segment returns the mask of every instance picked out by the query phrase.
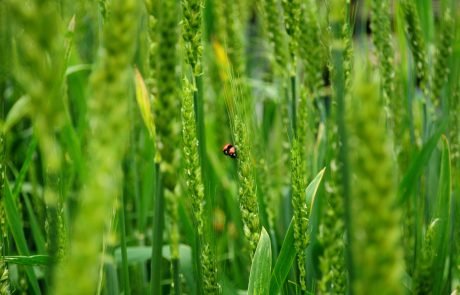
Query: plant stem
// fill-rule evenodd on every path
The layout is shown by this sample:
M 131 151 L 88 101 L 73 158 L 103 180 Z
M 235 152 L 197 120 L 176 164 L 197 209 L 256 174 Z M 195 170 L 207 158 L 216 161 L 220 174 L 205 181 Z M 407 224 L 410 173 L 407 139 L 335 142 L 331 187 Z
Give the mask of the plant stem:
M 174 291 L 175 295 L 180 295 L 181 293 L 181 286 L 179 265 L 179 259 L 172 259 L 171 263 L 172 263 L 174 287 Z
M 164 218 L 164 190 L 162 184 L 162 182 L 159 165 L 157 162 L 155 165 L 155 182 L 156 186 L 155 197 L 154 213 L 153 222 L 152 245 L 151 275 L 151 294 L 161 294 L 161 278 L 162 276 L 161 271 L 162 249 L 163 240 Z
M 296 96 L 296 77 L 297 76 L 293 75 L 290 77 L 291 87 L 291 103 L 292 119 L 292 123 L 293 133 L 295 137 L 297 135 L 296 130 L 297 132 L 297 121 L 296 123 L 297 117 L 296 119 L 297 115 Z
M 203 261 L 201 259 L 201 242 L 200 237 L 197 231 L 194 232 L 195 244 L 195 248 L 193 253 L 194 257 L 194 259 L 196 262 L 194 265 L 194 271 L 196 276 L 197 282 L 197 291 L 196 289 L 197 294 L 202 294 L 203 290 L 203 284 L 202 265 Z
M 129 279 L 129 272 L 127 252 L 126 229 L 125 210 L 126 194 L 122 193 L 121 203 L 119 211 L 120 225 L 121 246 L 122 264 L 122 275 L 124 287 L 124 294 L 128 295 L 131 294 Z

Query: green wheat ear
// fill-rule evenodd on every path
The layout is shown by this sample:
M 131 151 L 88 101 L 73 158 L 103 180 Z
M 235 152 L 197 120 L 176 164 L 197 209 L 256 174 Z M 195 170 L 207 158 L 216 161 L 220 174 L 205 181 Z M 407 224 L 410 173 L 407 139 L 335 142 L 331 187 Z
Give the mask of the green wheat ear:
M 244 228 L 244 234 L 249 242 L 250 254 L 252 258 L 258 243 L 260 235 L 260 231 L 259 210 L 257 200 L 254 163 L 254 159 L 252 155 L 250 141 L 247 126 L 243 120 L 237 116 L 234 119 L 234 129 L 235 145 L 238 150 L 238 177 L 239 187 L 238 191 L 239 197 L 240 209 L 242 216 Z
M 275 62 L 275 68 L 274 72 L 279 74 L 280 76 L 284 76 L 286 72 L 285 68 L 289 60 L 287 44 L 287 36 L 284 27 L 283 19 L 281 14 L 282 10 L 280 6 L 280 0 L 262 0 L 262 13 L 264 18 L 263 23 L 264 21 L 265 30 L 268 35 L 268 39 Z
M 427 96 L 429 87 L 428 86 L 428 63 L 427 58 L 425 41 L 423 37 L 420 21 L 420 19 L 414 0 L 403 0 L 401 4 L 404 15 L 406 36 L 409 40 L 409 44 L 411 48 L 413 56 L 416 69 L 416 76 L 419 81 L 421 89 Z
M 177 47 L 179 42 L 179 30 L 178 7 L 174 1 L 160 1 L 159 8 L 162 13 L 158 16 L 157 33 L 156 38 L 158 46 L 154 52 L 156 53 L 155 61 L 156 65 L 155 73 L 157 92 L 157 99 L 154 100 L 153 107 L 155 120 L 156 140 L 156 145 L 160 162 L 160 169 L 162 176 L 162 183 L 165 190 L 166 210 L 166 223 L 168 230 L 170 239 L 171 253 L 173 259 L 178 259 L 179 252 L 178 202 L 177 182 L 176 171 L 178 163 L 178 153 L 176 148 L 180 142 L 180 100 L 178 99 L 176 66 L 178 57 Z
M 64 220 L 62 214 L 64 205 L 59 186 L 63 164 L 63 155 L 62 147 L 57 137 L 65 123 L 64 99 L 65 94 L 64 87 L 64 60 L 65 56 L 64 47 L 64 34 L 59 15 L 54 3 L 46 1 L 31 1 L 26 4 L 16 1 L 7 1 L 8 6 L 11 11 L 15 24 L 19 27 L 17 31 L 17 56 L 15 60 L 14 75 L 16 79 L 30 97 L 30 105 L 36 110 L 30 113 L 35 134 L 38 140 L 45 172 L 44 193 L 44 199 L 46 206 L 46 222 L 45 229 L 47 237 L 47 248 L 51 263 L 47 269 L 47 279 L 51 280 L 55 262 L 64 256 L 66 245 L 66 236 Z
M 377 84 L 364 72 L 358 73 L 351 96 L 349 111 L 350 148 L 353 152 L 349 154 L 354 180 L 357 185 L 352 186 L 352 232 L 350 233 L 353 253 L 354 275 L 353 291 L 357 294 L 405 294 L 401 281 L 404 270 L 404 263 L 400 227 L 401 212 L 399 207 L 394 206 L 396 199 L 394 168 L 385 126 L 385 121 Z
M 183 16 L 183 25 L 182 36 L 185 42 L 185 46 L 187 57 L 188 63 L 191 65 L 194 75 L 197 76 L 201 74 L 201 57 L 203 49 L 202 42 L 202 25 L 201 27 L 202 19 L 202 9 L 204 4 L 204 0 L 182 0 Z
M 444 11 L 440 31 L 440 35 L 436 50 L 434 69 L 433 75 L 431 80 L 432 82 L 432 91 L 431 98 L 435 108 L 439 107 L 441 104 L 441 93 L 443 89 L 445 84 L 446 86 L 450 67 L 449 62 L 450 57 L 452 54 L 452 46 L 454 38 L 454 22 L 449 7 Z
M 323 294 L 346 294 L 347 288 L 347 276 L 348 272 L 345 263 L 345 222 L 344 218 L 345 211 L 343 181 L 343 164 L 340 159 L 339 152 L 340 143 L 339 139 L 337 123 L 332 120 L 327 124 L 330 131 L 330 137 L 329 164 L 325 186 L 326 190 L 326 194 L 325 198 L 326 202 L 320 228 L 319 239 L 324 248 L 324 252 L 320 259 L 320 267 L 322 274 L 319 284 L 319 288 Z M 337 103 L 333 102 L 332 118 L 337 117 Z
M 389 2 L 387 1 L 371 0 L 371 27 L 374 45 L 378 56 L 379 70 L 381 78 L 381 85 L 383 92 L 383 99 L 387 108 L 393 103 L 390 100 L 394 99 L 394 72 L 393 68 L 394 52 L 391 37 L 391 26 Z M 387 117 L 392 118 L 393 114 L 389 113 Z
M 182 106 L 181 110 L 182 120 L 183 152 L 185 163 L 185 176 L 187 185 L 191 199 L 192 207 L 194 215 L 194 222 L 197 228 L 198 237 L 200 241 L 200 254 L 204 292 L 207 294 L 217 294 L 219 289 L 217 281 L 217 271 L 215 258 L 214 254 L 211 250 L 209 238 L 205 233 L 205 229 L 208 228 L 204 212 L 205 201 L 204 188 L 202 181 L 202 175 L 199 157 L 197 131 L 193 99 L 193 92 L 196 90 L 186 77 L 183 81 Z
M 433 278 L 433 262 L 436 255 L 434 248 L 434 239 L 437 233 L 439 220 L 435 218 L 431 223 L 426 232 L 423 240 L 421 252 L 420 256 L 418 259 L 414 273 L 414 294 L 429 294 L 432 292 L 434 283 Z
M 305 76 L 304 83 L 305 85 L 313 95 L 313 97 L 317 97 L 319 91 L 323 85 L 323 79 L 322 75 L 323 67 L 326 63 L 325 62 L 326 55 L 322 44 L 320 27 L 317 15 L 318 15 L 318 10 L 315 1 L 308 0 L 306 4 L 302 6 L 302 16 L 300 20 L 299 31 L 300 29 L 299 58 L 302 60 L 305 71 Z
M 120 118 L 128 118 L 128 99 L 130 95 L 128 90 L 132 80 L 131 63 L 135 50 L 139 8 L 137 0 L 117 0 L 112 2 L 110 16 L 107 24 L 104 28 L 104 46 L 101 50 L 98 62 L 90 78 L 90 98 L 88 102 L 88 115 L 90 134 L 87 141 L 88 173 L 81 191 L 79 195 L 80 207 L 73 223 L 69 246 L 69 252 L 57 268 L 55 279 L 54 294 L 94 294 L 99 277 L 100 263 L 100 254 L 103 237 L 109 227 L 123 178 L 121 164 L 129 137 L 129 124 Z M 78 276 L 78 284 L 68 285 Z
M 9 271 L 5 264 L 3 260 L 1 261 L 0 262 L 0 275 L 1 273 L 0 280 L 0 293 L 3 294 L 7 295 L 11 294 L 10 288 L 9 277 Z
M 307 290 L 306 281 L 306 275 L 305 258 L 306 260 L 305 250 L 308 245 L 309 240 L 308 237 L 309 209 L 305 200 L 305 188 L 307 187 L 306 176 L 306 166 L 304 158 L 301 154 L 302 147 L 298 140 L 294 139 L 292 143 L 291 154 L 291 175 L 292 197 L 294 232 L 294 243 L 297 254 L 297 263 L 299 271 L 299 279 L 303 293 Z
M 295 75 L 296 67 L 295 58 L 298 53 L 299 37 L 300 30 L 299 28 L 300 24 L 301 12 L 301 0 L 282 0 L 282 4 L 284 13 L 284 22 L 286 31 L 289 36 L 289 49 L 292 61 L 290 72 L 291 75 Z

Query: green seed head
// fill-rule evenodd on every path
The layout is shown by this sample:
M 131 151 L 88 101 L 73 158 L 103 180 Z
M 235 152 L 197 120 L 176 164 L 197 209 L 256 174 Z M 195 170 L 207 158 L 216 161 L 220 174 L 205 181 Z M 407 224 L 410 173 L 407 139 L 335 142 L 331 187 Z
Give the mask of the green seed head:
M 132 77 L 130 68 L 135 49 L 138 18 L 138 0 L 117 0 L 112 2 L 110 15 L 107 24 L 104 28 L 104 45 L 101 49 L 98 62 L 90 78 L 90 98 L 88 102 L 89 137 L 87 142 L 88 168 L 88 175 L 84 180 L 84 184 L 79 196 L 80 207 L 73 224 L 69 245 L 69 253 L 56 268 L 54 294 L 95 294 L 100 264 L 100 253 L 103 235 L 107 231 L 119 192 L 122 175 L 121 164 L 129 137 L 129 125 L 123 118 L 128 118 L 128 110 L 129 88 Z M 76 277 L 80 279 L 70 289 L 68 283 Z
M 450 9 L 445 9 L 440 29 L 440 35 L 436 50 L 434 70 L 432 80 L 432 91 L 431 98 L 435 108 L 439 107 L 441 104 L 441 93 L 444 87 L 447 83 L 448 76 L 450 67 L 449 62 L 450 57 L 452 54 L 452 46 L 454 38 L 454 23 L 452 18 Z
M 285 67 L 289 60 L 287 44 L 287 38 L 282 17 L 280 4 L 278 0 L 264 0 L 262 5 L 265 29 L 268 35 L 268 39 L 273 53 L 276 67 L 275 68 L 275 72 L 283 75 L 286 71 Z
M 299 29 L 301 14 L 301 4 L 300 0 L 282 0 L 282 2 L 284 13 L 284 22 L 286 31 L 290 38 L 289 41 L 289 47 L 291 56 L 293 59 L 297 55 L 299 34 L 300 30 Z M 295 71 L 294 64 L 291 70 Z
M 160 165 L 163 176 L 163 184 L 167 190 L 174 191 L 177 182 L 175 169 L 176 169 L 178 154 L 175 152 L 179 142 L 180 123 L 180 100 L 176 91 L 178 85 L 176 72 L 177 60 L 178 30 L 177 6 L 174 1 L 161 1 L 161 10 L 163 13 L 159 16 L 158 23 L 158 43 L 156 63 L 157 93 L 157 99 L 155 99 L 153 105 L 157 136 L 157 147 L 161 161 Z
M 187 55 L 187 59 L 192 68 L 195 75 L 201 75 L 201 57 L 203 48 L 202 43 L 202 28 L 201 30 L 203 0 L 182 0 L 183 16 L 183 31 L 182 35 L 185 42 L 185 47 Z
M 309 241 L 308 236 L 309 210 L 305 199 L 306 179 L 306 166 L 301 153 L 302 146 L 300 145 L 298 140 L 293 140 L 291 151 L 291 175 L 292 197 L 292 202 L 294 217 L 293 216 L 294 228 L 294 234 L 295 246 L 297 253 L 297 258 L 301 287 L 303 291 L 307 290 L 306 282 L 305 251 Z
M 237 116 L 234 119 L 234 128 L 235 146 L 237 147 L 238 157 L 239 202 L 244 226 L 244 233 L 249 242 L 250 249 L 252 257 L 259 241 L 260 231 L 259 212 L 257 200 L 254 170 L 254 161 L 251 153 L 249 136 L 246 124 Z
M 426 50 L 425 41 L 423 37 L 420 21 L 420 18 L 418 14 L 414 0 L 403 0 L 401 4 L 405 19 L 405 29 L 409 42 L 412 52 L 416 69 L 416 76 L 420 83 L 420 86 L 425 95 L 428 93 L 428 63 L 426 55 Z
M 373 293 L 400 294 L 404 293 L 401 281 L 404 269 L 404 264 L 400 230 L 399 225 L 401 214 L 400 209 L 394 206 L 396 199 L 394 168 L 388 143 L 382 107 L 379 96 L 378 85 L 367 78 L 362 74 L 357 76 L 350 103 L 349 111 L 350 149 L 350 158 L 353 181 L 357 184 L 352 186 L 352 225 L 353 232 L 351 233 L 354 263 L 354 283 L 353 288 L 356 294 L 368 294 Z

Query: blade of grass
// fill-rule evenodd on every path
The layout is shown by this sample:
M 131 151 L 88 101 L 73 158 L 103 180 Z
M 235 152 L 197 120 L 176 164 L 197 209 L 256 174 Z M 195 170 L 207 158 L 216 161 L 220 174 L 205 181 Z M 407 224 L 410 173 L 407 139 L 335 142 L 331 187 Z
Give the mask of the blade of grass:
M 121 245 L 120 243 L 122 258 L 122 274 L 123 286 L 124 294 L 131 294 L 130 287 L 129 277 L 129 273 L 127 253 L 126 228 L 125 211 L 126 205 L 125 207 L 126 198 L 125 193 L 122 193 L 122 198 L 119 210 L 120 227 Z
M 66 70 L 65 75 L 68 76 L 69 76 L 82 71 L 86 71 L 90 72 L 92 69 L 93 65 L 91 64 L 77 64 L 67 67 Z
M 255 252 L 252 264 L 250 273 L 248 291 L 248 295 L 257 294 L 267 294 L 269 290 L 270 283 L 271 265 L 271 245 L 270 238 L 265 228 L 262 228 L 261 234 L 258 245 Z
M 180 273 L 185 279 L 186 284 L 191 294 L 201 294 L 196 292 L 195 281 L 193 273 L 193 269 L 192 250 L 190 246 L 182 244 L 179 245 L 179 259 L 174 259 L 181 262 L 178 265 L 179 271 L 176 273 Z M 171 250 L 169 245 L 165 245 L 162 249 L 162 257 L 174 263 L 171 257 Z
M 11 108 L 6 117 L 5 121 L 1 127 L 3 129 L 2 131 L 6 134 L 14 126 L 19 122 L 29 113 L 30 109 L 30 97 L 26 95 L 21 97 L 14 103 L 14 104 Z
M 286 279 L 289 274 L 292 265 L 295 259 L 297 253 L 294 246 L 294 231 L 292 218 L 283 242 L 281 248 L 279 255 L 277 259 L 271 276 L 270 283 L 270 290 L 269 294 L 278 294 Z M 323 168 L 310 183 L 306 189 L 306 202 L 311 202 L 311 208 L 313 208 L 314 203 L 317 192 L 325 171 Z
M 105 290 L 104 294 L 109 295 L 117 295 L 121 294 L 118 286 L 117 271 L 116 266 L 112 263 L 107 263 L 102 267 L 104 268 L 105 278 L 105 286 L 104 290 Z
M 46 265 L 49 263 L 49 256 L 47 255 L 34 255 L 30 256 L 5 256 L 3 259 L 8 263 L 23 265 L 29 266 Z
M 278 257 L 276 261 L 270 281 L 270 290 L 269 294 L 278 294 L 290 272 L 291 268 L 296 256 L 296 251 L 294 245 L 294 229 L 292 219 L 287 231 Z
M 180 275 L 180 271 L 179 267 L 180 267 L 179 263 L 179 259 L 172 259 L 171 261 L 173 272 L 173 281 L 174 291 L 176 295 L 180 295 L 182 287 L 181 286 Z
M 451 220 L 450 216 L 451 210 L 451 192 L 451 169 L 449 145 L 445 136 L 443 134 L 442 139 L 443 146 L 442 149 L 441 164 L 438 189 L 437 198 L 437 202 L 434 219 L 438 218 L 440 222 L 437 234 L 438 234 L 435 245 L 436 249 L 436 256 L 434 262 L 434 280 L 435 284 L 434 289 L 434 294 L 444 294 L 449 293 L 450 287 L 449 272 L 450 268 L 446 267 L 451 262 L 447 259 L 449 255 L 448 251 L 450 243 L 449 241 L 452 241 L 451 232 Z
M 31 227 L 33 237 L 34 237 L 35 244 L 39 253 L 46 253 L 46 242 L 43 233 L 36 216 L 31 203 L 27 194 L 24 194 L 24 203 L 25 203 L 29 218 L 29 222 Z
M 24 161 L 19 173 L 16 178 L 13 189 L 12 194 L 13 201 L 17 199 L 23 184 L 25 178 L 30 166 L 34 152 L 35 152 L 37 145 L 37 138 L 33 137 L 27 149 Z
M 415 156 L 410 165 L 407 172 L 404 176 L 400 184 L 398 192 L 399 197 L 397 203 L 399 205 L 405 202 L 412 192 L 416 185 L 417 181 L 423 172 L 425 167 L 428 163 L 435 148 L 443 131 L 445 130 L 446 122 L 442 123 L 436 131 L 423 147 L 421 151 Z
M 155 164 L 155 168 L 156 182 L 155 203 L 153 222 L 152 245 L 151 277 L 151 294 L 161 294 L 161 266 L 163 239 L 164 217 L 164 200 L 163 189 L 161 181 L 161 176 L 159 172 L 159 164 Z
M 4 190 L 4 202 L 6 218 L 11 231 L 18 251 L 20 255 L 25 256 L 29 256 L 30 252 L 28 248 L 26 239 L 23 230 L 23 225 L 17 208 L 16 207 L 15 202 L 13 198 L 8 180 L 6 180 Z M 33 294 L 41 294 L 39 285 L 33 269 L 28 267 L 26 269 L 26 273 L 32 288 Z

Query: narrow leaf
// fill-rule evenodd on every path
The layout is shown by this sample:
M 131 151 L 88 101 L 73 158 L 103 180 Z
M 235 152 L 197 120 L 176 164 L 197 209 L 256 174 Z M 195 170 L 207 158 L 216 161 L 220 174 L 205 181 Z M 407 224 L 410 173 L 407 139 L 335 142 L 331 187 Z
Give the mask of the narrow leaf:
M 278 257 L 276 261 L 270 282 L 270 290 L 269 294 L 278 294 L 288 275 L 297 253 L 294 246 L 294 232 L 292 219 L 286 234 Z M 311 203 L 311 208 L 313 208 L 314 203 L 317 192 L 325 171 L 324 167 L 311 182 L 308 186 L 306 190 L 306 201 Z
M 306 201 L 311 203 L 309 208 L 313 208 L 313 207 L 317 192 L 323 176 L 325 172 L 326 168 L 324 167 L 317 175 L 313 180 L 308 186 L 306 190 Z
M 141 114 L 143 121 L 149 132 L 149 135 L 153 138 L 155 138 L 155 130 L 154 123 L 148 91 L 142 76 L 138 69 L 136 67 L 135 72 L 135 80 L 136 98 Z
M 435 294 L 439 294 L 446 293 L 450 283 L 448 278 L 449 274 L 444 270 L 449 269 L 445 267 L 449 262 L 448 258 L 450 241 L 452 241 L 452 237 L 450 237 L 451 219 L 450 215 L 451 209 L 451 169 L 449 145 L 446 137 L 443 134 L 442 139 L 442 151 L 440 172 L 437 197 L 437 203 L 434 217 L 439 220 L 439 227 L 437 231 L 437 236 L 435 240 L 435 252 L 436 254 L 434 264 L 434 275 L 435 289 L 433 290 Z
M 12 233 L 16 246 L 20 255 L 25 256 L 29 256 L 30 254 L 27 244 L 25 236 L 23 230 L 23 225 L 14 201 L 12 197 L 10 186 L 8 181 L 6 180 L 4 190 L 4 202 L 6 218 L 10 229 Z M 41 294 L 37 279 L 34 272 L 32 268 L 26 268 L 26 273 L 31 285 L 34 294 Z
M 3 133 L 7 133 L 10 129 L 24 117 L 27 115 L 30 109 L 30 97 L 28 96 L 22 96 L 16 101 L 8 113 L 6 117 L 6 119 L 3 126 Z
M 33 255 L 31 256 L 6 256 L 5 255 L 4 260 L 8 263 L 31 266 L 48 265 L 49 261 L 49 256 L 47 255 Z
M 18 196 L 21 191 L 26 175 L 29 170 L 30 165 L 37 146 L 37 138 L 33 137 L 28 147 L 25 155 L 23 164 L 22 165 L 18 175 L 16 177 L 15 183 L 13 188 L 12 195 L 13 200 L 17 200 Z
M 248 291 L 248 295 L 257 294 L 267 294 L 269 289 L 270 282 L 271 266 L 271 245 L 270 238 L 264 227 L 262 229 L 261 235 L 257 246 L 252 264 L 250 273 Z
M 445 125 L 446 124 L 442 124 L 433 135 L 427 142 L 422 149 L 411 162 L 407 172 L 401 182 L 399 187 L 398 196 L 398 204 L 404 203 L 411 193 L 415 186 L 418 178 L 419 178 L 430 159 L 431 155 L 435 148 L 444 129 Z
M 270 294 L 278 294 L 288 275 L 291 269 L 291 267 L 295 259 L 297 253 L 294 244 L 294 228 L 292 218 L 283 242 L 279 255 L 276 261 L 272 275 L 270 281 Z
M 89 73 L 92 69 L 92 65 L 90 64 L 78 64 L 76 65 L 75 65 L 67 67 L 65 74 L 67 76 L 72 75 L 79 72 L 84 71 L 88 71 Z

